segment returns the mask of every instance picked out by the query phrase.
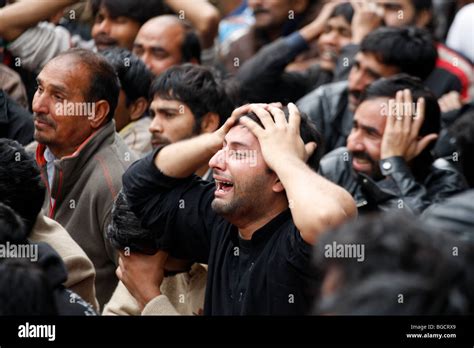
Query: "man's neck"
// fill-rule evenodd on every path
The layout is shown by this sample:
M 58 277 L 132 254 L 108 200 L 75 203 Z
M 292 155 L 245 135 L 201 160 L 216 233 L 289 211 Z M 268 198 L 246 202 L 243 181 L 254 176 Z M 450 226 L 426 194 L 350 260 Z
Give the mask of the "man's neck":
M 66 156 L 68 156 L 72 154 L 77 150 L 78 146 L 74 146 L 66 148 L 60 148 L 53 146 L 49 146 L 50 145 L 47 146 L 50 152 L 58 159 L 60 159 Z
M 264 226 L 288 208 L 288 204 L 284 205 L 276 205 L 275 207 L 259 218 L 250 220 L 241 224 L 235 224 L 238 228 L 240 237 L 245 240 L 250 240 L 255 232 Z

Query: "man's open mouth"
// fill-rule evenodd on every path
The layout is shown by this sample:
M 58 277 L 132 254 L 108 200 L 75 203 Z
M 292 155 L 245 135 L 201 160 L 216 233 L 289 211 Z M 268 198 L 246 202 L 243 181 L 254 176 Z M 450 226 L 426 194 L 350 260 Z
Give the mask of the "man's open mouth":
M 215 179 L 216 189 L 216 193 L 223 194 L 232 191 L 234 185 L 231 181 L 219 180 Z

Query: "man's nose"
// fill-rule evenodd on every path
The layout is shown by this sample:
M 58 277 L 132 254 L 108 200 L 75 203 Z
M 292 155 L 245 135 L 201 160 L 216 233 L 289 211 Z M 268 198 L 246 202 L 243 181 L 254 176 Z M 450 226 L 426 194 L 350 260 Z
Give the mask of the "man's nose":
M 225 170 L 226 164 L 226 155 L 224 149 L 220 149 L 210 160 L 209 163 L 209 167 L 212 168 L 223 170 Z

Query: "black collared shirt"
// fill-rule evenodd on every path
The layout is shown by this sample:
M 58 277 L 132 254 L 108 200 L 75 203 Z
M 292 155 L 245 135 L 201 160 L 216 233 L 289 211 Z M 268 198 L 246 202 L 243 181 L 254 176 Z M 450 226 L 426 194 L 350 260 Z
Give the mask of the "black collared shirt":
M 294 224 L 289 209 L 283 212 L 253 234 L 251 240 L 242 240 L 238 234 L 238 229 L 212 210 L 211 203 L 214 198 L 215 185 L 204 181 L 195 175 L 185 179 L 168 178 L 156 168 L 153 161 L 158 150 L 132 165 L 123 177 L 124 189 L 131 208 L 141 220 L 144 227 L 154 229 L 160 248 L 170 251 L 173 256 L 208 264 L 208 275 L 204 311 L 205 315 L 294 315 L 305 314 L 310 311 L 314 292 L 318 283 L 317 274 L 311 266 L 311 246 L 304 241 Z

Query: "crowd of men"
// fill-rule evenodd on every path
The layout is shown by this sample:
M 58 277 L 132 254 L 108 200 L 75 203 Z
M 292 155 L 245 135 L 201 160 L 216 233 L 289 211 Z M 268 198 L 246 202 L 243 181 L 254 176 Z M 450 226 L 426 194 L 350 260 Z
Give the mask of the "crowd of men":
M 474 2 L 467 0 L 102 0 L 2 1 L 0 8 L 0 315 L 374 315 L 474 314 L 474 40 Z

